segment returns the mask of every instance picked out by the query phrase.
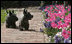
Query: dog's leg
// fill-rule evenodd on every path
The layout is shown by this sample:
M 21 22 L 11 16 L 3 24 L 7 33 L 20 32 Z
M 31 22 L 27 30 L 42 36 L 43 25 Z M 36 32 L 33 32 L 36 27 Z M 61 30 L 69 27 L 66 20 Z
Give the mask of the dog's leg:
M 28 23 L 25 27 L 25 30 L 28 30 L 29 29 L 29 25 Z
M 16 28 L 16 24 L 14 22 L 12 25 L 12 28 Z
M 10 25 L 8 24 L 6 24 L 6 28 L 10 28 Z

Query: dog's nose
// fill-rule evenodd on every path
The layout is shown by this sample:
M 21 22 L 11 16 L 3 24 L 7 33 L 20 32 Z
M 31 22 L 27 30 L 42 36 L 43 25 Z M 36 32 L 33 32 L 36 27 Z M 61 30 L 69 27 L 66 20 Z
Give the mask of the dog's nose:
M 33 19 L 33 14 L 32 17 Z

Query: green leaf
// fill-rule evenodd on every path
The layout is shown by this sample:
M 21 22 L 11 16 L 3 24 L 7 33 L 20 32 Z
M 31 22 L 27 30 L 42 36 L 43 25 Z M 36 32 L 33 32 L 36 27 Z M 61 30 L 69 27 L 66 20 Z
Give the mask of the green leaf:
M 65 12 L 65 15 L 68 15 L 69 11 L 68 10 L 66 14 Z

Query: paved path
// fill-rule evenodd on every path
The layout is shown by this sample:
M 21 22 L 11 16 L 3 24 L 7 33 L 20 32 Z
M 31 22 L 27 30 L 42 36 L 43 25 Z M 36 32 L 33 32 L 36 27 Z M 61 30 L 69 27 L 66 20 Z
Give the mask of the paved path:
M 43 14 L 38 10 L 37 6 L 36 8 L 34 7 L 31 8 L 31 7 L 27 9 L 30 13 L 34 16 L 32 20 L 29 21 L 30 26 L 29 29 L 32 30 L 36 30 L 34 31 L 19 31 L 19 29 L 6 28 L 5 26 L 5 22 L 1 27 L 1 42 L 4 43 L 46 43 L 47 42 L 48 44 L 47 38 L 49 38 L 45 35 L 47 34 L 45 34 L 41 32 L 40 33 L 40 28 L 44 28 L 43 24 L 42 23 L 42 18 L 41 14 Z M 21 19 L 23 15 L 22 11 L 23 13 L 23 9 L 21 10 L 17 9 L 17 16 L 20 20 Z M 19 25 L 19 21 L 16 22 L 17 26 Z

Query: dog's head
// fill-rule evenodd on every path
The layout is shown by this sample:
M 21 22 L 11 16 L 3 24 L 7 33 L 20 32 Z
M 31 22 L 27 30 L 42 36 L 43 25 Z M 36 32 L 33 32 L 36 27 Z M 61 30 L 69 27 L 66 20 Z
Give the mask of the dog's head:
M 18 19 L 14 13 L 14 10 L 11 11 L 10 9 L 8 13 L 7 11 L 8 19 L 10 19 L 15 21 L 19 20 Z
M 33 17 L 33 15 L 29 14 L 31 13 L 26 11 L 28 10 L 24 9 L 24 13 L 23 11 L 24 16 L 27 20 L 31 20 Z

